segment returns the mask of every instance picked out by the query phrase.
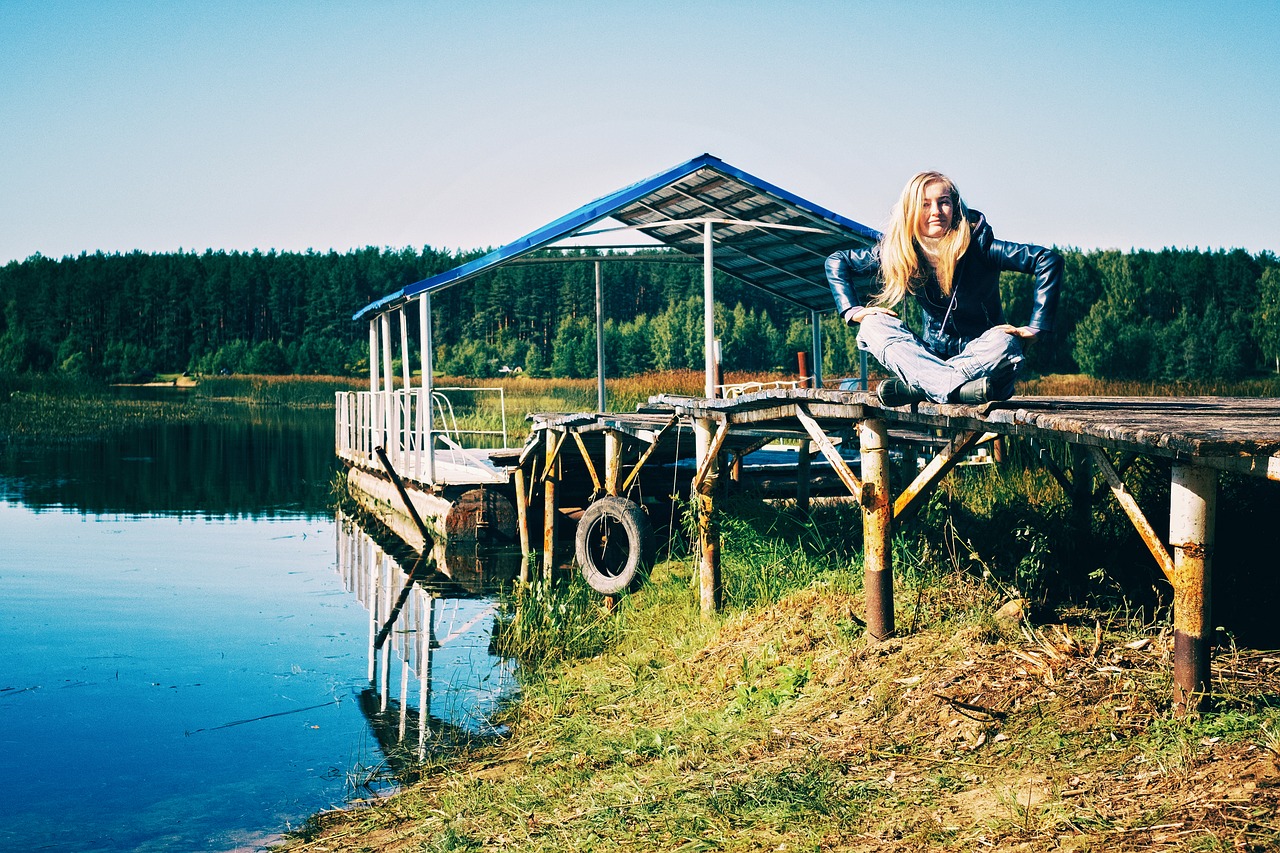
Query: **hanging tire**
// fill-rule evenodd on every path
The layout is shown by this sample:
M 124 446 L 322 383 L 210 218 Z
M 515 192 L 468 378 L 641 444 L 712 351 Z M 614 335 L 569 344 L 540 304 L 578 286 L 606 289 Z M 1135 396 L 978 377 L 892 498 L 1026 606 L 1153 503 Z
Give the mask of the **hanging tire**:
M 617 594 L 637 583 L 652 565 L 654 557 L 654 542 L 652 529 L 646 513 L 632 501 L 616 496 L 606 496 L 589 505 L 579 520 L 575 534 L 575 555 L 584 579 L 596 591 L 605 595 Z

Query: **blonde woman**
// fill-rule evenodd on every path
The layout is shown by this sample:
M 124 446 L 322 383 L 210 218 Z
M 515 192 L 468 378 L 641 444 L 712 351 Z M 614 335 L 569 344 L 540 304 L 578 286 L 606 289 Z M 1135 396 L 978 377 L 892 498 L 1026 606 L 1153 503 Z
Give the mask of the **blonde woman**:
M 1025 343 L 1052 329 L 1062 278 L 1063 260 L 1057 252 L 1040 246 L 997 240 L 982 214 L 966 208 L 953 182 L 941 173 L 930 171 L 916 174 L 905 187 L 880 242 L 874 248 L 832 253 L 825 268 L 838 313 L 848 324 L 858 325 L 857 344 L 896 376 L 878 383 L 876 393 L 884 406 L 903 406 L 926 400 L 975 404 L 1012 397 Z M 1033 274 L 1035 290 L 1031 316 L 1023 327 L 1007 324 L 1000 299 L 999 274 L 1003 269 Z M 924 333 L 918 337 L 900 321 L 895 309 L 909 293 L 921 307 Z

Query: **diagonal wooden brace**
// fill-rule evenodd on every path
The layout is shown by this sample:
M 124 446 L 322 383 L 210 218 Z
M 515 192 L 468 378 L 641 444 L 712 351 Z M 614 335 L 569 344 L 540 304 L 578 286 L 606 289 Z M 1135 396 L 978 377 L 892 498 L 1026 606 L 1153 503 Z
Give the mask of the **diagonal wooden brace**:
M 863 484 L 846 463 L 831 440 L 823 431 L 815 419 L 810 415 L 802 404 L 796 404 L 795 415 L 851 494 L 860 502 L 864 502 L 865 496 Z
M 563 446 L 568 437 L 567 429 L 565 432 L 559 434 L 559 440 L 547 455 L 544 470 L 539 480 L 545 482 L 548 474 L 552 469 Z M 546 430 L 550 434 L 548 438 L 554 440 L 555 430 Z
M 1157 535 L 1134 498 L 1128 491 L 1106 455 L 1101 448 L 1089 444 L 1088 451 L 1095 465 L 1103 475 L 1110 487 L 1113 494 L 1156 560 L 1161 570 L 1170 583 L 1175 585 L 1174 564 L 1167 549 Z
M 961 432 L 952 439 L 899 495 L 894 504 L 893 512 L 894 518 L 903 518 L 916 507 L 919 502 L 938 481 L 954 468 L 968 451 L 981 440 L 994 434 L 988 433 L 984 435 L 977 432 Z
M 600 493 L 602 489 L 601 483 L 592 461 L 579 432 L 575 431 L 572 434 L 578 447 L 594 486 L 593 496 Z
M 644 465 L 655 451 L 665 435 L 679 420 L 679 415 L 672 415 L 670 419 L 658 432 L 649 446 L 641 456 L 625 479 L 619 490 L 619 494 L 626 495 Z
M 709 474 L 729 432 L 730 422 L 727 418 L 719 426 L 711 441 L 705 456 L 692 482 L 692 487 L 695 492 L 701 492 Z

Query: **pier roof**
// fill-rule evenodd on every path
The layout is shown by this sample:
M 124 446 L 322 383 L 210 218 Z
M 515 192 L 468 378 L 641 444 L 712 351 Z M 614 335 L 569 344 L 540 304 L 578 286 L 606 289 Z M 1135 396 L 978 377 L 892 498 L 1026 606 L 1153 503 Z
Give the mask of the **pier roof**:
M 703 222 L 713 222 L 713 262 L 716 269 L 772 294 L 812 310 L 825 311 L 834 307 L 822 265 L 827 255 L 838 249 L 874 244 L 880 233 L 736 168 L 711 155 L 705 154 L 597 199 L 473 261 L 409 285 L 367 305 L 353 316 L 362 321 L 418 296 L 460 284 L 528 254 L 574 236 L 580 236 L 605 219 L 642 232 L 655 240 L 655 248 L 666 247 L 686 255 L 703 256 Z

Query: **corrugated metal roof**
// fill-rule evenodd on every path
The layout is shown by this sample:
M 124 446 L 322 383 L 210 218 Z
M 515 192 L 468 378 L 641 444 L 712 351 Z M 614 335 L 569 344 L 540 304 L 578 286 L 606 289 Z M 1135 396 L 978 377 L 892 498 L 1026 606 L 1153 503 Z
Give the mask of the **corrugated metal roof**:
M 668 247 L 696 257 L 702 257 L 702 225 L 696 220 L 715 219 L 713 261 L 716 268 L 774 295 L 816 311 L 834 307 L 822 265 L 827 255 L 838 249 L 873 244 L 880 236 L 877 231 L 819 206 L 738 169 L 707 153 L 694 159 L 593 201 L 513 242 L 458 267 L 404 287 L 362 308 L 353 318 L 363 320 L 419 295 L 459 284 L 518 258 L 583 232 L 602 220 L 612 219 L 629 226 L 646 226 L 643 232 Z M 784 226 L 788 228 L 764 228 L 749 223 Z

